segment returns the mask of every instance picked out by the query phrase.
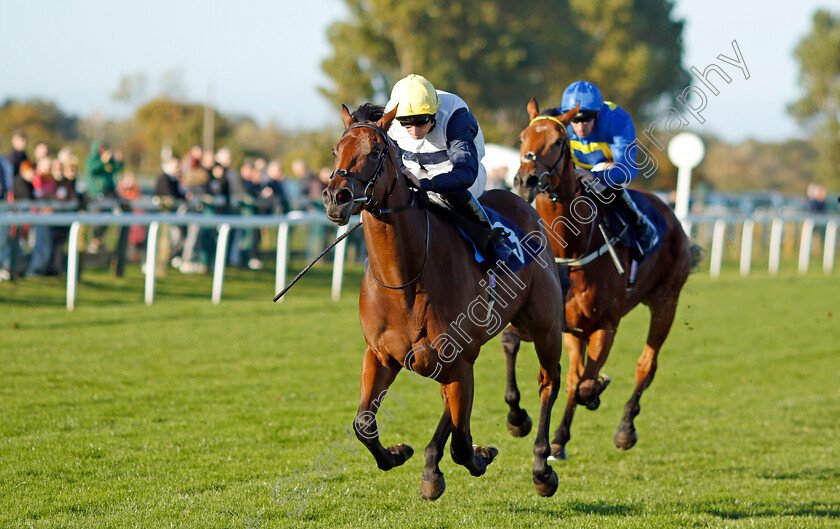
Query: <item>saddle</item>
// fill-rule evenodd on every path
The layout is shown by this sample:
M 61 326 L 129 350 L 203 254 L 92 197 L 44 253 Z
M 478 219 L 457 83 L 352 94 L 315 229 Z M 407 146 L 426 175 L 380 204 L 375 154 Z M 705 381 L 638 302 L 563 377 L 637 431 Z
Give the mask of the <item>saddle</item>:
M 431 211 L 436 211 L 453 223 L 474 248 L 474 257 L 481 267 L 483 273 L 497 269 L 501 262 L 514 273 L 530 263 L 543 248 L 537 240 L 527 237 L 523 230 L 497 212 L 485 206 L 484 209 L 491 221 L 493 227 L 489 229 L 474 222 L 460 215 L 444 203 L 431 196 L 427 206 Z
M 628 189 L 630 196 L 641 212 L 650 220 L 659 236 L 659 242 L 643 255 L 638 252 L 639 245 L 637 244 L 638 234 L 633 223 L 626 218 L 625 212 L 612 201 L 606 203 L 593 192 L 588 190 L 583 185 L 583 193 L 594 202 L 602 206 L 607 220 L 607 227 L 616 238 L 619 245 L 627 247 L 630 251 L 632 260 L 640 263 L 649 255 L 660 247 L 668 230 L 667 222 L 662 215 L 640 191 Z

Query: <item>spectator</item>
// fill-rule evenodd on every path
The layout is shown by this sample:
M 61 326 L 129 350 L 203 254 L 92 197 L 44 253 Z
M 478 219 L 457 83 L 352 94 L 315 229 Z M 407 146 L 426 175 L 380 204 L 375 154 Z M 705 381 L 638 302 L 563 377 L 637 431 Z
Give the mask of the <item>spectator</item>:
M 154 190 L 154 196 L 157 197 L 160 209 L 164 211 L 171 211 L 174 207 L 176 202 L 185 199 L 185 195 L 179 180 L 180 172 L 179 161 L 177 157 L 172 157 L 162 165 L 162 173 L 158 176 Z
M 808 210 L 810 213 L 823 214 L 826 212 L 826 204 L 827 190 L 821 185 L 816 183 L 812 183 L 807 186 Z
M 126 173 L 120 180 L 117 189 L 118 196 L 129 203 L 129 207 L 133 213 L 143 213 L 143 210 L 132 204 L 138 201 L 142 195 L 142 191 L 138 182 L 132 173 Z M 128 258 L 133 262 L 138 262 L 140 257 L 142 247 L 146 241 L 146 237 L 147 231 L 145 226 L 139 225 L 131 225 L 128 234 Z
M 263 158 L 256 158 L 253 163 L 254 169 L 257 174 L 257 179 L 261 185 L 266 185 L 268 177 L 266 173 L 267 171 L 267 161 Z
M 201 167 L 202 151 L 201 146 L 195 144 L 190 150 L 188 154 L 183 157 L 181 164 L 181 175 L 183 188 L 188 199 L 201 199 L 203 195 L 208 194 L 207 184 L 209 179 L 209 173 Z
M 162 172 L 158 177 L 154 190 L 154 200 L 161 211 L 171 211 L 175 209 L 177 204 L 186 198 L 179 179 L 180 175 L 180 164 L 178 158 L 173 156 L 168 159 L 162 166 Z M 159 273 L 166 273 L 166 264 L 170 263 L 177 268 L 181 266 L 184 243 L 184 228 L 176 225 L 163 225 L 160 231 L 161 235 L 159 239 L 160 257 L 156 266 Z
M 123 169 L 122 154 L 119 150 L 113 151 L 105 144 L 95 140 L 91 146 L 91 150 L 86 163 L 86 191 L 91 200 L 112 199 L 116 197 L 116 185 L 115 176 Z M 104 236 L 107 226 L 98 226 L 93 229 L 93 238 L 88 247 L 89 252 L 98 253 L 104 244 Z M 91 211 L 100 211 L 99 207 L 93 206 Z M 125 230 L 120 229 L 121 237 Z
M 13 185 L 13 193 L 15 201 L 32 201 L 35 196 L 33 182 L 35 174 L 35 169 L 30 161 L 23 161 L 19 167 L 19 171 L 14 180 Z
M 93 199 L 114 198 L 116 193 L 116 176 L 123 168 L 122 153 L 118 150 L 113 151 L 105 144 L 94 140 L 87 163 L 87 191 Z
M 32 202 L 34 199 L 34 188 L 32 182 L 35 175 L 35 170 L 31 162 L 24 160 L 19 166 L 18 174 L 15 176 L 13 184 L 13 200 L 18 203 L 23 202 Z M 11 239 L 19 241 L 19 246 L 13 246 L 11 258 L 13 263 L 16 258 L 22 255 L 22 244 L 28 239 L 29 225 L 11 227 Z M 12 264 L 9 269 L 10 273 L 14 273 L 17 267 Z
M 48 270 L 51 264 L 53 243 L 51 226 L 35 225 L 31 228 L 30 235 L 35 238 L 31 245 L 30 259 L 26 271 L 27 277 L 45 275 L 52 271 Z M 44 156 L 38 160 L 31 180 L 33 199 L 37 202 L 46 202 L 55 198 L 56 183 L 51 175 L 52 163 L 48 157 Z M 52 213 L 52 208 L 47 207 L 37 209 L 41 213 Z
M 15 169 L 13 163 L 0 153 L 0 200 L 8 200 L 8 197 L 12 192 L 15 173 Z
M 208 174 L 208 190 L 212 198 L 215 212 L 225 214 L 233 213 L 231 206 L 232 201 L 231 192 L 230 177 L 226 174 L 225 167 L 217 163 L 213 151 L 206 151 L 202 157 L 201 166 Z
M 14 249 L 13 240 L 11 236 L 11 226 L 5 225 L 0 225 L 0 281 L 6 281 L 11 279 L 11 269 L 12 257 Z M 13 163 L 0 153 L 0 202 L 10 201 L 13 195 L 13 190 L 15 170 Z
M 41 160 L 49 157 L 50 153 L 50 149 L 48 145 L 44 142 L 40 142 L 36 144 L 33 152 L 36 165 Z
M 53 161 L 52 170 L 53 177 L 56 181 L 56 187 L 55 196 L 56 200 L 66 202 L 70 204 L 74 203 L 78 204 L 79 194 L 76 188 L 76 177 L 78 161 L 71 153 L 70 156 L 65 156 L 63 161 L 59 159 Z M 50 273 L 58 274 L 66 268 L 66 254 L 63 247 L 68 242 L 69 226 L 54 226 L 52 230 L 52 243 Z M 59 151 L 58 156 L 62 156 L 62 151 Z
M 80 197 L 76 185 L 76 180 L 78 160 L 72 155 L 63 161 L 58 159 L 53 161 L 52 173 L 56 183 L 55 199 L 69 202 L 78 201 Z
M 25 133 L 18 131 L 13 134 L 12 139 L 12 149 L 9 154 L 8 159 L 13 167 L 13 177 L 20 175 L 20 168 L 22 163 L 29 160 L 26 153 L 26 147 L 29 139 Z
M 306 210 L 312 210 L 314 207 L 311 201 L 310 194 L 310 189 L 317 183 L 317 179 L 314 174 L 307 167 L 303 160 L 297 159 L 291 163 L 292 173 L 293 177 L 298 180 L 300 187 L 301 204 L 299 204 L 299 208 Z
M 230 263 L 239 266 L 247 265 L 252 270 L 261 269 L 263 264 L 258 257 L 258 252 L 261 234 L 259 228 L 236 230 L 231 248 Z M 246 160 L 240 168 L 239 174 L 243 188 L 247 193 L 240 201 L 240 215 L 245 216 L 257 215 L 262 193 L 261 174 L 252 161 Z
M 288 197 L 284 184 L 285 177 L 283 173 L 280 161 L 274 160 L 268 164 L 266 169 L 268 180 L 266 185 L 261 195 L 268 200 L 270 204 L 270 212 L 276 214 L 284 214 L 289 212 L 290 208 Z
M 510 188 L 507 184 L 506 179 L 507 171 L 508 171 L 507 167 L 500 166 L 494 168 L 488 172 L 488 179 L 485 191 L 494 189 L 505 190 L 510 190 Z

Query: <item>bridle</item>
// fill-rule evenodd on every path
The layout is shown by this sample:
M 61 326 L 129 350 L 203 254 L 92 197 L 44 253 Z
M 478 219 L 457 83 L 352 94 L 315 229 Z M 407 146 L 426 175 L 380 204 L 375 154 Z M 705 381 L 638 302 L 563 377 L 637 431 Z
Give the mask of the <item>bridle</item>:
M 568 149 L 562 150 L 560 155 L 555 163 L 551 165 L 540 157 L 534 152 L 528 152 L 522 156 L 522 161 L 534 163 L 535 170 L 537 161 L 547 169 L 538 176 L 534 173 L 528 174 L 529 180 L 533 177 L 537 178 L 537 192 L 545 195 L 554 202 L 566 199 L 573 199 L 577 195 L 559 195 L 550 189 L 550 179 L 557 171 L 562 163 L 565 159 Z M 557 118 L 550 116 L 537 116 L 529 122 L 529 127 L 537 121 L 544 120 L 549 120 L 559 124 L 565 131 L 565 125 Z
M 550 190 L 550 179 L 556 172 L 571 148 L 566 143 L 566 147 L 561 153 L 556 163 L 552 166 L 533 152 L 529 152 L 522 156 L 522 161 L 534 163 L 535 167 L 537 162 L 549 169 L 538 176 L 537 188 L 538 192 L 546 195 L 554 203 L 564 200 L 575 200 L 579 194 L 559 195 Z M 612 245 L 619 241 L 617 236 L 608 237 L 602 224 L 598 219 L 598 227 L 605 242 L 602 246 L 593 252 L 586 254 L 578 258 L 555 258 L 556 263 L 572 267 L 581 267 L 612 250 Z M 544 120 L 550 120 L 561 126 L 564 131 L 566 126 L 557 118 L 550 116 L 537 116 L 530 121 L 529 127 L 537 121 Z M 590 247 L 596 230 L 590 229 L 586 244 L 584 246 L 585 250 Z M 529 179 L 537 175 L 529 174 Z M 618 271 L 623 274 L 623 269 Z
M 382 209 L 380 203 L 374 196 L 375 187 L 383 173 L 385 160 L 391 153 L 392 142 L 384 130 L 372 123 L 366 122 L 359 122 L 348 126 L 342 134 L 342 138 L 353 128 L 370 128 L 383 140 L 385 147 L 381 152 L 377 161 L 377 166 L 372 177 L 368 181 L 363 180 L 357 175 L 345 169 L 339 169 L 333 172 L 330 178 L 340 177 L 351 178 L 364 186 L 363 196 L 352 196 L 352 202 L 364 202 L 361 207 L 377 218 L 384 214 L 400 212 L 411 208 L 415 203 L 415 196 L 416 190 L 410 185 L 411 198 L 408 204 L 394 208 Z M 373 273 L 372 268 L 369 269 L 371 277 L 380 285 L 389 289 L 399 289 L 407 287 L 417 281 L 423 273 L 428 262 L 430 231 L 428 210 L 424 208 L 426 227 L 424 259 L 421 269 L 416 276 L 409 281 L 399 286 L 388 285 L 379 280 Z M 397 165 L 395 164 L 394 177 L 390 188 L 383 201 L 392 195 L 400 174 L 396 169 Z M 355 187 L 351 179 L 351 188 L 355 193 Z
M 368 210 L 373 216 L 378 218 L 381 214 L 397 212 L 410 208 L 414 203 L 414 193 L 412 189 L 411 199 L 408 205 L 383 210 L 374 195 L 375 187 L 383 172 L 385 159 L 390 155 L 391 140 L 381 128 L 371 123 L 359 122 L 347 127 L 343 133 L 342 138 L 353 128 L 368 128 L 374 130 L 383 141 L 385 145 L 378 158 L 376 170 L 371 178 L 365 182 L 359 176 L 345 169 L 339 169 L 333 172 L 330 179 L 339 176 L 355 180 L 364 186 L 363 196 L 353 198 L 353 202 L 363 202 L 362 208 Z M 395 169 L 395 177 L 391 186 L 385 197 L 387 199 L 392 194 L 399 175 Z M 351 180 L 351 186 L 355 192 L 355 188 Z

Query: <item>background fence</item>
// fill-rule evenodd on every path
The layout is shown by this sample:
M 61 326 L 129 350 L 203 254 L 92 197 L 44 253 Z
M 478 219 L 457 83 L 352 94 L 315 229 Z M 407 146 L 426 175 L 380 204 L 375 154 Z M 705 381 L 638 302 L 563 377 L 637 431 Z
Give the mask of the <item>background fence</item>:
M 145 303 L 152 304 L 154 300 L 160 238 L 166 235 L 168 226 L 187 226 L 214 229 L 217 233 L 211 301 L 217 305 L 222 298 L 227 252 L 232 229 L 277 228 L 275 289 L 278 293 L 286 284 L 290 249 L 290 227 L 305 225 L 321 225 L 336 227 L 322 212 L 294 212 L 284 215 L 259 215 L 247 217 L 232 215 L 212 215 L 192 213 L 121 213 L 116 209 L 116 213 L 56 212 L 48 214 L 8 211 L 0 214 L 0 226 L 21 225 L 69 226 L 67 280 L 67 310 L 75 308 L 79 280 L 80 233 L 82 226 L 143 226 L 147 228 L 145 260 Z M 798 254 L 798 272 L 803 274 L 808 272 L 812 255 L 822 253 L 822 269 L 825 274 L 833 272 L 837 243 L 838 217 L 833 215 L 814 215 L 798 214 L 784 215 L 758 214 L 754 215 L 689 215 L 683 223 L 692 239 L 707 250 L 707 267 L 712 278 L 719 278 L 724 260 L 737 259 L 741 276 L 749 275 L 754 260 L 766 259 L 769 274 L 778 274 L 783 254 Z M 331 296 L 335 300 L 339 299 L 343 277 L 347 240 L 336 245 L 333 260 Z M 337 236 L 346 231 L 347 226 L 337 229 Z

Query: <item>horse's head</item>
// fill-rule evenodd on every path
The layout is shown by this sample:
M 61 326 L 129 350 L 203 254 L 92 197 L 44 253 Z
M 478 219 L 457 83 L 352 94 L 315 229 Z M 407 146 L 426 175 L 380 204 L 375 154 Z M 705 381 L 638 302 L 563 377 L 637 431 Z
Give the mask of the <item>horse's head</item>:
M 579 109 L 577 108 L 558 116 L 540 115 L 539 108 L 536 100 L 532 98 L 527 106 L 530 119 L 528 127 L 520 133 L 521 151 L 521 164 L 514 180 L 513 191 L 528 202 L 532 202 L 539 192 L 550 193 L 559 187 L 561 176 L 570 163 L 569 137 L 565 128 Z
M 348 223 L 351 216 L 358 213 L 364 208 L 376 211 L 393 188 L 396 176 L 393 146 L 386 132 L 390 126 L 397 112 L 396 108 L 374 123 L 370 122 L 357 122 L 351 115 L 347 107 L 342 105 L 342 119 L 346 128 L 342 136 L 333 150 L 336 159 L 335 168 L 332 179 L 323 193 L 323 200 L 328 218 L 337 224 L 344 225 Z M 385 170 L 390 161 L 391 170 Z

